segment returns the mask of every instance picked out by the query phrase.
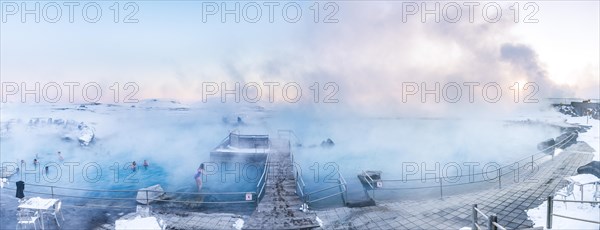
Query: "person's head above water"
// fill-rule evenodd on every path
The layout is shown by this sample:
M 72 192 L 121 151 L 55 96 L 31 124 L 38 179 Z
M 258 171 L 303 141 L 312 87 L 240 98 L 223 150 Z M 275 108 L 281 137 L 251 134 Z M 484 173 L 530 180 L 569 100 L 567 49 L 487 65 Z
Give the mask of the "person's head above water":
M 199 169 L 204 169 L 204 163 L 201 163 L 199 167 Z

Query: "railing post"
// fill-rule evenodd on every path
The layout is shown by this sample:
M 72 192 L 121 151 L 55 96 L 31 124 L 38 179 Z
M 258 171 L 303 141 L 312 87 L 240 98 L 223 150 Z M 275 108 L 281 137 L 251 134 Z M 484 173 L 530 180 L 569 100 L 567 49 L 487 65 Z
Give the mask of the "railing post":
M 495 221 L 497 224 L 497 218 L 496 214 L 492 214 L 489 218 L 488 225 L 488 229 L 491 230 L 497 230 L 497 228 L 494 224 Z
M 552 196 L 548 196 L 547 201 L 547 220 L 546 225 L 547 229 L 552 229 L 552 225 L 553 209 L 553 198 Z
M 503 188 L 502 187 L 501 184 L 502 186 L 501 181 L 501 168 L 498 168 L 498 175 L 499 189 Z
M 472 211 L 473 218 L 472 221 L 473 221 L 472 226 L 472 230 L 478 230 L 477 223 L 477 219 L 478 219 L 477 215 L 478 215 L 476 208 L 477 208 L 477 204 L 473 204 Z
M 442 186 L 443 188 L 442 182 L 442 178 L 438 178 L 441 180 L 439 181 L 440 187 L 440 199 L 444 200 L 443 199 L 443 190 Z
M 148 190 L 145 190 L 146 196 L 146 201 L 147 201 L 146 205 L 149 205 L 149 201 Z
M 51 195 L 53 199 L 54 197 L 54 193 L 53 191 L 54 189 L 53 190 L 54 186 L 50 186 L 51 190 Z
M 534 169 L 534 155 L 532 155 L 531 158 L 532 158 L 531 161 L 531 165 L 532 167 L 531 168 L 533 169 L 531 169 L 533 173 Z

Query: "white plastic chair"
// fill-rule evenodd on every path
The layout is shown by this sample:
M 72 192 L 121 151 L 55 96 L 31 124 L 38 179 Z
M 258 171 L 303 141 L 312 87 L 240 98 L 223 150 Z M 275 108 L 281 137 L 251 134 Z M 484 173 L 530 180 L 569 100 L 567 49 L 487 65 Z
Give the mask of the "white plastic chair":
M 40 218 L 39 213 L 40 212 L 35 211 L 35 212 L 30 210 L 24 209 L 23 210 L 19 210 L 17 214 L 18 218 L 16 229 L 19 229 L 20 226 L 25 225 L 33 225 L 35 230 L 37 230 L 37 226 L 36 221 Z
M 58 217 L 59 214 L 64 222 L 65 221 L 64 217 L 61 211 L 62 203 L 60 200 L 54 205 L 54 209 L 50 211 L 52 212 L 48 212 L 45 214 L 51 215 L 53 216 L 55 220 L 58 227 L 60 228 L 60 225 L 57 217 Z
M 564 200 L 565 199 L 570 196 L 573 196 L 573 200 L 575 200 L 574 192 L 574 184 L 573 182 L 569 182 L 569 183 L 565 189 L 565 191 L 562 191 L 562 190 L 556 193 L 557 196 L 562 196 Z M 567 204 L 568 203 L 564 202 L 565 206 L 565 208 L 567 208 Z

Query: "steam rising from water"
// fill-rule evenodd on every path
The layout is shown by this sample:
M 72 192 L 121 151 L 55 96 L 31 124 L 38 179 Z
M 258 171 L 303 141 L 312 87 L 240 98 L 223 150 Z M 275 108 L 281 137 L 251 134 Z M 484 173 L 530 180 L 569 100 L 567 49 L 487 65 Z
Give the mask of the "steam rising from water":
M 102 182 L 92 183 L 77 178 L 74 186 L 101 188 L 105 187 L 135 189 L 160 182 L 167 190 L 194 191 L 193 174 L 200 163 L 211 161 L 209 153 L 232 129 L 247 134 L 269 134 L 275 137 L 278 129 L 289 129 L 295 132 L 302 147 L 294 148 L 297 161 L 305 177 L 311 177 L 315 172 L 315 165 L 322 175 L 325 164 L 333 162 L 345 177 L 352 179 L 357 172 L 370 169 L 383 170 L 388 178 L 400 178 L 402 174 L 399 165 L 404 162 L 428 163 L 469 162 L 496 162 L 502 164 L 537 151 L 535 147 L 538 142 L 558 135 L 558 130 L 543 126 L 524 126 L 507 123 L 496 118 L 462 119 L 386 118 L 374 118 L 352 115 L 322 116 L 317 113 L 303 113 L 282 109 L 271 110 L 258 107 L 240 107 L 233 109 L 222 105 L 202 107 L 188 107 L 178 110 L 157 106 L 152 108 L 140 106 L 134 108 L 102 105 L 87 106 L 87 110 L 56 110 L 46 106 L 26 107 L 11 105 L 3 117 L 3 124 L 12 118 L 45 117 L 72 119 L 83 122 L 95 128 L 96 140 L 90 147 L 81 147 L 77 143 L 61 141 L 59 131 L 47 128 L 30 128 L 24 124 L 16 126 L 2 136 L 1 155 L 3 162 L 17 162 L 23 158 L 29 165 L 37 155 L 42 165 L 48 162 L 58 162 L 56 152 L 61 150 L 66 162 L 81 162 L 74 175 L 81 178 L 81 167 L 90 162 L 96 162 L 103 168 Z M 140 168 L 144 159 L 148 160 L 152 170 L 149 174 L 141 169 L 135 178 L 141 180 L 137 183 L 106 183 L 113 179 L 111 168 L 116 162 L 121 169 L 121 182 L 128 173 L 128 165 L 135 160 Z M 221 175 L 217 174 L 208 178 L 207 186 L 222 190 L 224 186 L 236 186 L 232 176 L 226 176 L 227 184 L 220 183 Z M 256 184 L 256 170 L 240 171 L 243 184 Z M 321 148 L 320 143 L 330 137 L 335 143 L 333 148 Z M 68 179 L 64 178 L 59 184 L 69 187 Z M 236 124 L 238 116 L 243 120 L 244 125 Z M 243 164 L 242 159 L 233 159 Z M 64 177 L 67 168 L 62 168 Z M 244 182 L 244 176 L 249 179 Z

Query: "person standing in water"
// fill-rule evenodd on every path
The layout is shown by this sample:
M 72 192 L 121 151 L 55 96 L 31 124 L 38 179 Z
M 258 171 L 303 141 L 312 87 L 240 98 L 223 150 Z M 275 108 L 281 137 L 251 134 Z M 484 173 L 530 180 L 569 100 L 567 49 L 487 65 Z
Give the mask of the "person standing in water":
M 134 161 L 133 160 L 131 167 L 132 170 L 135 171 L 136 171 L 137 167 L 137 163 Z
M 203 183 L 202 182 L 202 175 L 204 172 L 204 165 L 205 164 L 201 163 L 194 177 L 195 178 L 198 189 L 198 192 L 200 192 L 202 188 Z
M 62 161 L 60 162 L 64 161 L 64 160 L 63 156 L 62 156 L 60 151 L 57 152 L 57 153 L 59 161 Z
M 145 170 L 146 169 L 147 169 L 149 165 L 147 161 L 148 160 L 144 160 L 143 165 Z

